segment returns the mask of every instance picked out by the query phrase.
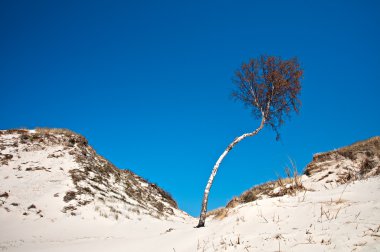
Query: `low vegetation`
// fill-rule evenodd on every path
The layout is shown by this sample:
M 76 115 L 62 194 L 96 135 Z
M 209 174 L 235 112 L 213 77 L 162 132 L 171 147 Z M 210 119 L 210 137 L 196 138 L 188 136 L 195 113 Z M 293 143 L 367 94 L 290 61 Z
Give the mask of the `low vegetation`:
M 372 176 L 380 175 L 380 137 L 377 136 L 364 141 L 360 141 L 348 146 L 335 150 L 323 153 L 320 153 L 313 156 L 313 161 L 306 166 L 305 175 L 312 176 L 313 174 L 324 173 L 324 174 L 319 180 L 325 179 L 326 183 L 334 182 L 342 184 L 352 181 L 368 178 Z M 329 179 L 329 175 L 336 173 L 336 178 Z
M 177 204 L 170 194 L 155 184 L 149 182 L 127 170 L 120 170 L 104 158 L 97 154 L 84 137 L 67 129 L 36 128 L 33 132 L 27 129 L 17 129 L 0 131 L 1 135 L 8 134 L 12 134 L 12 141 L 0 142 L 0 150 L 4 150 L 8 148 L 16 148 L 22 152 L 42 151 L 47 150 L 51 147 L 55 147 L 55 151 L 47 154 L 48 159 L 66 159 L 71 155 L 70 159 L 75 161 L 76 165 L 71 169 L 65 170 L 72 179 L 73 186 L 65 192 L 55 193 L 52 197 L 60 197 L 65 204 L 62 208 L 62 212 L 74 215 L 78 212 L 80 208 L 91 203 L 101 206 L 103 212 L 109 216 L 118 216 L 114 218 L 128 215 L 124 213 L 113 212 L 119 204 L 124 205 L 123 210 L 128 212 L 131 209 L 138 209 L 138 212 L 150 214 L 156 217 L 164 217 L 174 214 L 174 209 L 178 208 Z M 22 170 L 29 173 L 42 172 L 52 172 L 55 168 L 45 167 L 35 163 L 23 164 Z M 0 153 L 0 165 L 7 164 L 14 159 L 19 157 L 13 155 Z M 0 193 L 0 202 L 3 202 L 8 197 L 8 193 Z M 52 160 L 48 163 L 54 163 L 56 160 Z M 21 166 L 17 169 L 21 172 Z M 62 167 L 59 170 L 64 171 Z
M 94 202 L 96 198 L 101 198 L 104 200 L 97 202 L 106 205 L 109 209 L 113 209 L 112 202 L 116 200 L 128 205 L 132 204 L 126 199 L 129 197 L 138 202 L 139 207 L 146 209 L 148 204 L 158 213 L 153 216 L 169 214 L 169 215 L 174 213 L 172 208 L 178 208 L 177 204 L 171 196 L 171 195 L 156 185 L 152 184 L 131 172 L 127 170 L 120 170 L 104 158 L 98 155 L 92 147 L 88 145 L 87 141 L 84 137 L 66 129 L 52 129 L 38 128 L 34 134 L 46 134 L 47 138 L 51 138 L 50 143 L 56 143 L 57 140 L 67 148 L 70 148 L 68 152 L 80 166 L 69 171 L 75 190 L 71 190 L 66 193 L 63 198 L 64 202 L 71 204 L 64 207 L 63 212 L 67 213 L 76 211 L 78 207 Z M 64 155 L 61 153 L 49 156 L 49 158 L 58 158 Z M 56 139 L 57 135 L 61 135 L 61 139 Z M 168 207 L 162 202 L 166 202 L 170 207 Z M 84 196 L 87 200 L 80 200 Z M 146 188 L 140 185 L 147 184 Z M 28 136 L 28 141 L 32 139 Z M 114 213 L 111 211 L 109 215 Z
M 257 185 L 244 192 L 239 196 L 234 198 L 230 201 L 228 203 L 225 208 L 220 208 L 209 212 L 207 216 L 212 216 L 216 219 L 222 219 L 227 216 L 231 208 L 233 208 L 241 204 L 247 203 L 266 198 L 280 197 L 286 195 L 295 196 L 298 192 L 306 190 L 302 183 L 301 178 L 298 174 L 297 170 L 292 162 L 293 169 L 287 168 L 285 169 L 286 177 L 284 178 L 278 177 L 278 179 L 274 181 L 270 181 L 259 185 Z
M 5 198 L 5 199 L 9 197 L 9 196 L 8 192 L 3 192 L 5 193 L 0 194 L 0 198 Z
M 376 156 L 380 157 L 380 137 L 378 136 L 362 141 L 359 141 L 355 143 L 337 150 L 333 151 L 339 153 L 339 154 L 352 160 L 357 158 L 357 154 L 361 153 L 367 156 L 368 157 L 372 157 Z

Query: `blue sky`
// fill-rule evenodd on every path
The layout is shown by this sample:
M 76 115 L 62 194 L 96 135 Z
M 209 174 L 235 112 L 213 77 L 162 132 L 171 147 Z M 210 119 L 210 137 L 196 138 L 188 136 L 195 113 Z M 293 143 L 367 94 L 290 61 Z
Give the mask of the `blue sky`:
M 378 101 L 380 86 L 380 5 L 378 1 L 305 1 L 0 1 L 0 65 L 1 109 L 0 128 L 5 129 L 23 127 L 31 128 L 40 127 L 68 128 L 84 135 L 96 150 L 120 168 L 127 168 L 168 190 L 178 202 L 181 208 L 193 215 L 198 215 L 204 187 L 214 163 L 225 148 L 236 136 L 255 129 L 259 124 L 242 105 L 231 99 L 233 73 L 244 60 L 264 54 L 281 56 L 285 58 L 297 56 L 304 69 L 301 112 L 281 128 L 281 141 L 275 142 L 275 135 L 269 128 L 237 145 L 221 165 L 210 194 L 209 209 L 224 205 L 233 197 L 254 185 L 276 178 L 293 159 L 301 171 L 316 153 L 329 150 L 380 134 L 380 115 Z

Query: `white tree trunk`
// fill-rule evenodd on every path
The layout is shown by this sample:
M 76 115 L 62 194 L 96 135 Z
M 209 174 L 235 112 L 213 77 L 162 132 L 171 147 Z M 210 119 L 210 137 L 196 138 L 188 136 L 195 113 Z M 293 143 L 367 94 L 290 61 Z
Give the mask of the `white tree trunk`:
M 208 181 L 204 192 L 204 196 L 202 202 L 202 206 L 198 225 L 196 226 L 197 228 L 202 227 L 204 227 L 205 223 L 207 208 L 209 192 L 216 174 L 221 163 L 225 157 L 234 146 L 241 141 L 246 138 L 249 137 L 256 135 L 264 126 L 265 122 L 265 117 L 263 117 L 260 126 L 254 131 L 250 133 L 246 133 L 238 137 L 232 142 L 231 142 L 219 158 L 215 164 L 212 171 Z

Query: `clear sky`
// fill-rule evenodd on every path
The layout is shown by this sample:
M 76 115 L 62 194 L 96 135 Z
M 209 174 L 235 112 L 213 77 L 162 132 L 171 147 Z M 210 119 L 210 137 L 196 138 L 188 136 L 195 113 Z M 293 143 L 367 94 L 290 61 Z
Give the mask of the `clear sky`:
M 314 153 L 326 151 L 380 134 L 379 94 L 380 90 L 380 1 L 306 1 L 43 1 L 18 1 L 6 0 L 0 2 L 0 91 L 0 128 L 37 127 L 68 128 L 84 135 L 98 152 L 119 167 L 129 169 L 169 191 L 178 202 L 181 208 L 193 215 L 198 215 L 204 188 L 213 165 L 226 146 L 238 135 L 254 130 L 259 124 L 242 105 L 231 99 L 233 73 L 242 62 L 262 54 L 281 56 L 285 58 L 297 56 L 304 69 L 301 112 L 280 129 L 281 141 L 275 142 L 275 134 L 268 128 L 255 137 L 244 140 L 229 154 L 221 166 L 210 194 L 209 209 L 224 205 L 234 196 L 256 184 L 275 179 L 289 163 L 289 157 L 295 161 L 300 171 L 310 162 Z

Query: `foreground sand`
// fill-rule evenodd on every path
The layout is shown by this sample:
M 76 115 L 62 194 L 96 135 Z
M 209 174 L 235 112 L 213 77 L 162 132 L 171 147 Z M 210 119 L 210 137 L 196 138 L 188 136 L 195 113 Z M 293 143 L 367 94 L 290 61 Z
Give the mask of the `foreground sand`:
M 207 227 L 199 229 L 192 228 L 197 224 L 196 219 L 190 217 L 167 220 L 160 220 L 145 216 L 141 216 L 140 220 L 127 220 L 117 221 L 111 218 L 105 218 L 99 217 L 92 220 L 84 220 L 79 216 L 73 216 L 53 221 L 41 218 L 23 220 L 7 218 L 0 218 L 0 248 L 6 251 L 142 251 L 301 251 L 380 251 L 380 176 L 331 188 L 320 188 L 313 191 L 300 192 L 297 196 L 287 196 L 265 199 L 242 205 L 230 210 L 227 217 L 221 220 L 208 220 Z

